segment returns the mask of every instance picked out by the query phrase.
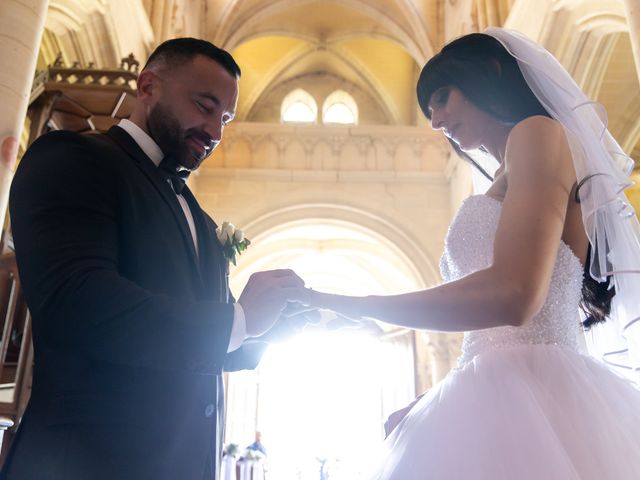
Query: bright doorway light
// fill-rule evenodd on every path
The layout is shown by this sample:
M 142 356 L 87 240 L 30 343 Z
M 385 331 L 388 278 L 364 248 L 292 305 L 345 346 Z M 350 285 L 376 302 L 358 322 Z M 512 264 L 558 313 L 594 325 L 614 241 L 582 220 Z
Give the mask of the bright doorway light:
M 317 480 L 323 463 L 332 480 L 356 480 L 362 478 L 383 438 L 383 421 L 390 413 L 407 404 L 415 395 L 413 335 L 406 331 L 376 336 L 357 330 L 332 332 L 312 327 L 288 342 L 273 346 L 267 351 L 258 370 L 229 374 L 226 443 L 237 442 L 242 449 L 252 442 L 255 431 L 259 430 L 267 450 L 268 478 L 280 480 Z M 231 281 L 233 290 L 238 292 L 253 271 L 276 268 L 294 268 L 313 288 L 355 295 L 395 293 L 421 288 L 421 281 L 410 261 L 392 244 L 373 232 L 355 225 L 333 220 L 310 219 L 285 225 L 261 235 L 242 257 Z
M 238 442 L 241 450 L 249 444 L 256 430 L 262 432 L 262 441 L 267 450 L 267 469 L 269 477 L 281 480 L 317 480 L 322 466 L 332 480 L 357 480 L 362 478 L 373 463 L 383 438 L 383 420 L 393 411 L 407 404 L 415 397 L 413 364 L 412 335 L 407 332 L 395 341 L 377 338 L 355 331 L 330 332 L 308 331 L 287 342 L 268 349 L 258 370 L 234 373 L 230 375 L 226 442 Z

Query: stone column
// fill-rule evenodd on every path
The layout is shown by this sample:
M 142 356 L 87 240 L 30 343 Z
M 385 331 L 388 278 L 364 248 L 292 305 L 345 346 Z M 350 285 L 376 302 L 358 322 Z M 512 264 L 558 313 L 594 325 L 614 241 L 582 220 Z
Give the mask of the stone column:
M 449 333 L 429 332 L 429 342 L 427 346 L 430 358 L 432 378 L 432 384 L 434 385 L 443 379 L 456 364 L 456 361 L 460 351 L 461 334 Z
M 634 60 L 639 81 L 640 81 L 640 0 L 624 0 L 625 9 L 629 31 L 630 40 L 634 57 Z
M 0 103 L 3 112 L 0 116 L 0 219 L 4 219 L 7 207 L 9 190 L 17 156 L 20 136 L 26 115 L 48 5 L 48 0 L 0 0 L 0 31 L 3 35 L 0 44 L 0 64 L 4 66 L 0 71 Z
M 444 44 L 459 36 L 470 33 L 474 30 L 474 24 L 472 16 L 473 6 L 476 0 L 449 0 L 444 3 L 445 14 L 444 29 Z

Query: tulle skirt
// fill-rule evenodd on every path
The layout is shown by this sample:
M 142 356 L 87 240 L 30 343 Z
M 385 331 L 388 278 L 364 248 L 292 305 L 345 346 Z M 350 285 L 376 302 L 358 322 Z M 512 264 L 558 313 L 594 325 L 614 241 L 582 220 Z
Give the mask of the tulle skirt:
M 484 352 L 462 367 L 454 370 L 417 403 L 384 444 L 384 449 L 370 478 L 377 480 L 438 480 L 443 479 L 508 480 L 636 480 L 640 479 L 640 389 L 596 360 L 566 348 L 549 345 L 524 345 Z

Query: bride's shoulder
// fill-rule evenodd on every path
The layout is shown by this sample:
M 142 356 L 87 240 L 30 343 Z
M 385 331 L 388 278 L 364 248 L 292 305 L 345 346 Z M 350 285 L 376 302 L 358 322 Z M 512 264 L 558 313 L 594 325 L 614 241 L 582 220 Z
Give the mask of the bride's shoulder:
M 510 131 L 507 144 L 520 143 L 529 143 L 533 142 L 541 146 L 548 143 L 552 142 L 556 144 L 560 140 L 566 142 L 566 135 L 562 126 L 559 122 L 552 118 L 540 115 L 535 115 L 526 118 L 517 123 Z
M 551 155 L 555 157 L 558 155 L 566 156 L 570 151 L 566 134 L 562 125 L 557 121 L 551 118 L 539 115 L 526 118 L 515 125 L 511 130 L 508 136 L 507 143 L 507 152 L 511 151 L 512 157 L 521 157 L 523 153 L 528 156 L 533 155 L 539 157 L 542 155 Z
M 574 177 L 572 158 L 568 140 L 563 127 L 559 122 L 551 118 L 543 116 L 532 116 L 521 121 L 512 128 L 507 139 L 506 158 L 507 168 L 511 170 L 516 167 L 527 175 L 536 172 L 543 177 L 547 173 L 555 175 L 559 173 L 559 169 L 566 170 L 567 178 Z

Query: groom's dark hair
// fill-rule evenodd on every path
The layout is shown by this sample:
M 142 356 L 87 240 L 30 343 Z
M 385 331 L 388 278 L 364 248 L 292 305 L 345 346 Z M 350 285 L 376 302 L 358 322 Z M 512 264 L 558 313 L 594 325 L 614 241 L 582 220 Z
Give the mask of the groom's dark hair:
M 240 68 L 230 53 L 220 48 L 205 40 L 188 37 L 167 40 L 160 44 L 152 53 L 149 57 L 143 69 L 153 68 L 164 69 L 169 68 L 173 69 L 191 60 L 197 55 L 201 55 L 210 58 L 225 68 L 226 71 L 236 78 L 240 78 L 241 74 Z

